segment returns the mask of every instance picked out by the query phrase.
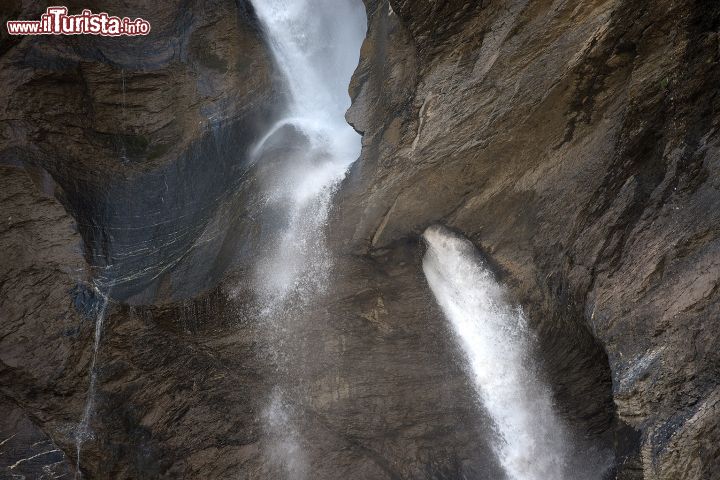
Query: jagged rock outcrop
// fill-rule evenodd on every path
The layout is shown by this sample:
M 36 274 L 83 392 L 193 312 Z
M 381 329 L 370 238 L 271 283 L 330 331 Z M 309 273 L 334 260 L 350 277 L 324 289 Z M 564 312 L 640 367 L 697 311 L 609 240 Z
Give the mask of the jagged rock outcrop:
M 363 155 L 347 179 L 331 231 L 337 242 L 356 254 L 380 253 L 403 239 L 417 237 L 427 225 L 440 222 L 464 232 L 493 259 L 540 330 L 549 371 L 567 362 L 567 356 L 589 363 L 579 371 L 600 375 L 598 362 L 607 354 L 623 452 L 618 452 L 624 478 L 701 479 L 720 476 L 717 409 L 718 387 L 718 259 L 718 97 L 720 8 L 712 2 L 666 1 L 649 4 L 621 0 L 572 2 L 366 2 L 374 18 L 352 90 L 355 102 L 347 117 L 365 135 Z M 553 375 L 559 398 L 569 385 L 556 385 L 563 375 Z M 633 442 L 640 449 L 633 459 Z

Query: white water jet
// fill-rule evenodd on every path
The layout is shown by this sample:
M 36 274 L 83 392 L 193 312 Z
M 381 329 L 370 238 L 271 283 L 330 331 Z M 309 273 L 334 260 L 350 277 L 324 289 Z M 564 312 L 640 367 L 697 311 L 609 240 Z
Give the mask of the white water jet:
M 100 347 L 105 317 L 110 297 L 109 290 L 105 296 L 97 290 L 102 299 L 101 303 L 97 309 L 95 327 L 93 351 L 90 367 L 90 381 L 86 397 L 86 401 L 81 421 L 78 426 L 75 434 L 76 452 L 76 464 L 75 479 L 81 478 L 80 466 L 82 446 L 84 442 L 92 437 L 92 431 L 90 427 L 90 422 L 93 413 L 95 401 L 97 377 L 96 367 L 96 363 Z
M 257 266 L 256 283 L 267 308 L 276 309 L 290 293 L 298 293 L 300 297 L 310 297 L 325 287 L 330 261 L 323 235 L 332 195 L 344 177 L 349 165 L 359 157 L 362 139 L 347 123 L 344 116 L 351 103 L 347 89 L 359 59 L 359 51 L 366 32 L 366 16 L 363 3 L 359 0 L 253 0 L 255 11 L 262 25 L 276 63 L 285 80 L 288 91 L 287 114 L 250 150 L 255 159 L 261 158 L 266 142 L 284 127 L 293 126 L 306 143 L 288 153 L 279 170 L 265 187 L 265 203 L 276 211 L 283 212 L 284 222 L 269 251 Z
M 482 404 L 493 420 L 496 434 L 495 451 L 500 463 L 510 480 L 562 480 L 568 477 L 567 469 L 569 448 L 565 428 L 554 413 L 550 390 L 540 382 L 532 368 L 528 354 L 533 348 L 534 340 L 522 311 L 506 302 L 504 290 L 496 281 L 471 242 L 441 227 L 431 227 L 424 234 L 428 249 L 423 261 L 423 270 L 434 296 L 451 325 L 464 354 L 477 393 Z

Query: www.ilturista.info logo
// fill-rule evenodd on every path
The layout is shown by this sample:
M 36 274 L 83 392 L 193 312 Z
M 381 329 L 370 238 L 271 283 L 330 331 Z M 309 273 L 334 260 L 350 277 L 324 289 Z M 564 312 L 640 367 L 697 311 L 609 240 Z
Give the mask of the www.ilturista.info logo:
M 104 12 L 96 14 L 87 9 L 76 15 L 68 15 L 68 7 L 61 6 L 47 7 L 46 13 L 42 15 L 40 20 L 32 21 L 23 20 L 7 21 L 7 30 L 10 35 L 77 35 L 82 34 L 108 36 L 136 36 L 149 34 L 151 27 L 149 22 L 141 18 L 131 19 L 126 17 L 122 18 L 115 16 L 111 16 Z

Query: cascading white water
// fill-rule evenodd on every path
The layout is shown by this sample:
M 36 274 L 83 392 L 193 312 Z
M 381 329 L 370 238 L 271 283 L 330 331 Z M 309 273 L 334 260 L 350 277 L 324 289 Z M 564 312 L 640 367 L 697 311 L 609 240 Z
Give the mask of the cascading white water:
M 284 399 L 293 397 L 282 373 L 294 360 L 288 344 L 293 343 L 296 333 L 292 317 L 326 287 L 332 259 L 325 245 L 324 230 L 333 194 L 351 164 L 360 155 L 361 137 L 346 123 L 345 114 L 350 105 L 348 86 L 359 59 L 360 48 L 366 32 L 366 16 L 362 0 L 251 0 L 288 90 L 288 105 L 284 116 L 251 148 L 252 163 L 270 161 L 272 174 L 262 178 L 265 209 L 271 224 L 279 224 L 256 266 L 255 282 L 280 384 L 274 390 L 263 415 L 268 464 L 279 469 L 267 475 L 286 477 L 293 480 L 306 478 L 308 462 L 304 455 L 302 434 L 294 423 L 291 406 Z M 276 151 L 266 148 L 276 136 L 288 135 L 289 129 L 297 144 L 285 145 L 278 160 Z
M 553 411 L 552 399 L 549 391 L 537 378 L 527 357 L 533 346 L 533 337 L 527 326 L 523 311 L 506 303 L 504 289 L 496 282 L 471 242 L 441 227 L 431 227 L 424 234 L 428 249 L 423 261 L 423 269 L 430 287 L 439 305 L 450 322 L 467 361 L 467 366 L 480 400 L 494 422 L 497 437 L 495 451 L 502 466 L 510 480 L 560 480 L 567 478 L 568 442 L 564 427 Z
M 344 114 L 351 104 L 347 89 L 358 60 L 360 48 L 366 32 L 366 19 L 364 6 L 360 0 L 253 0 L 254 8 L 263 27 L 274 57 L 287 85 L 289 102 L 286 114 L 255 146 L 252 152 L 256 157 L 261 155 L 266 142 L 284 126 L 293 126 L 307 142 L 301 150 L 293 149 L 265 191 L 266 202 L 284 213 L 285 223 L 275 240 L 275 244 L 267 257 L 259 262 L 256 282 L 266 298 L 266 304 L 277 306 L 288 293 L 299 290 L 312 291 L 323 287 L 329 263 L 322 232 L 326 221 L 332 194 L 352 162 L 360 156 L 361 138 L 347 123 Z

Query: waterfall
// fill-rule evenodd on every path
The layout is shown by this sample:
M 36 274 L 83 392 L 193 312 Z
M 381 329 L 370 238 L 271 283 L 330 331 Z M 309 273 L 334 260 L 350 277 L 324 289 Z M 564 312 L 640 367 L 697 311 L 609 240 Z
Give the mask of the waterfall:
M 347 89 L 359 59 L 360 48 L 366 33 L 366 15 L 362 0 L 251 0 L 276 63 L 284 79 L 288 102 L 285 114 L 250 150 L 252 164 L 266 172 L 260 178 L 264 203 L 265 227 L 273 229 L 255 266 L 255 289 L 258 294 L 262 318 L 277 370 L 277 383 L 263 413 L 265 440 L 264 451 L 277 471 L 267 476 L 297 479 L 306 478 L 309 463 L 304 456 L 302 433 L 296 424 L 293 404 L 299 401 L 292 386 L 299 381 L 287 372 L 295 362 L 292 350 L 299 334 L 294 317 L 326 288 L 332 260 L 325 241 L 324 232 L 333 193 L 343 179 L 350 164 L 359 157 L 362 139 L 345 121 L 345 113 L 351 104 Z
M 91 437 L 92 433 L 90 426 L 90 421 L 93 413 L 95 400 L 97 378 L 96 363 L 100 346 L 106 312 L 110 297 L 110 290 L 104 296 L 98 289 L 97 292 L 101 298 L 101 302 L 96 308 L 96 315 L 93 350 L 90 368 L 90 378 L 83 415 L 75 433 L 76 453 L 76 465 L 75 478 L 81 478 L 80 467 L 80 463 L 82 447 L 83 443 Z
M 567 478 L 568 444 L 565 428 L 554 414 L 551 393 L 538 379 L 531 366 L 532 359 L 526 355 L 533 350 L 533 338 L 522 311 L 508 304 L 503 288 L 498 284 L 471 242 L 440 227 L 431 227 L 424 234 L 428 249 L 423 261 L 423 270 L 434 296 L 451 325 L 463 353 L 479 399 L 493 421 L 497 438 L 495 448 L 496 455 L 510 480 L 560 480 Z
M 360 48 L 366 32 L 366 19 L 364 6 L 360 0 L 254 0 L 253 4 L 278 68 L 282 74 L 288 91 L 288 105 L 284 116 L 255 146 L 250 153 L 260 158 L 268 142 L 277 134 L 292 128 L 301 141 L 286 153 L 272 179 L 264 188 L 265 202 L 282 213 L 283 225 L 273 240 L 268 254 L 257 263 L 256 282 L 269 307 L 276 306 L 291 292 L 308 295 L 324 287 L 330 261 L 323 236 L 332 194 L 344 177 L 348 167 L 360 155 L 361 138 L 347 123 L 344 116 L 351 103 L 347 89 L 358 60 Z

